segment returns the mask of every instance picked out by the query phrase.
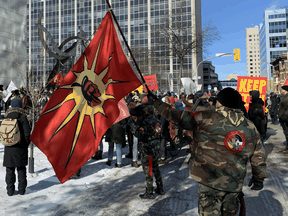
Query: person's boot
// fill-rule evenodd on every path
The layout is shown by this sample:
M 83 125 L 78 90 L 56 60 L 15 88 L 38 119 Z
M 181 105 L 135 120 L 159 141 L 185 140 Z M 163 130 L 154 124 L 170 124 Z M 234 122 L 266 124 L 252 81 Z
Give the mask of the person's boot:
M 167 163 L 167 159 L 160 159 L 158 163 L 161 164 L 166 164 Z
M 122 167 L 121 164 L 114 163 L 116 164 L 114 165 L 118 168 L 121 168 Z
M 81 169 L 81 167 L 74 175 L 69 178 L 72 179 L 78 179 L 80 177 Z
M 24 195 L 26 191 L 27 183 L 26 171 L 26 167 L 25 166 L 23 167 L 17 167 L 18 177 L 18 191 L 20 195 Z
M 130 152 L 124 156 L 127 158 L 133 158 L 133 156 L 131 152 Z
M 92 159 L 97 160 L 99 160 L 99 151 L 97 151 L 92 157 Z
M 147 188 L 146 189 L 145 193 L 139 195 L 140 198 L 143 199 L 154 199 L 155 198 L 153 194 L 153 191 L 152 193 L 148 193 Z
M 106 165 L 111 166 L 112 161 L 108 160 L 106 163 Z
M 164 192 L 163 188 L 159 188 L 157 185 L 157 188 L 153 191 L 156 191 L 154 192 L 160 195 L 164 195 L 165 194 L 165 190 Z
M 133 167 L 138 168 L 138 164 L 137 161 L 135 161 L 130 165 Z
M 102 159 L 102 157 L 103 151 L 99 150 L 98 153 L 98 159 Z
M 15 183 L 16 179 L 15 172 L 15 168 L 10 168 L 6 167 L 6 175 L 5 180 L 7 185 L 6 187 L 8 196 L 12 196 L 14 194 L 15 188 Z

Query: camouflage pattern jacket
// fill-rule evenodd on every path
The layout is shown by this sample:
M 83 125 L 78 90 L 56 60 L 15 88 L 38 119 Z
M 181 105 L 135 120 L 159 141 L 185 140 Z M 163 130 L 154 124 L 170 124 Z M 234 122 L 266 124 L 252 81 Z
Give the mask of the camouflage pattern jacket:
M 282 96 L 282 99 L 279 105 L 279 109 L 278 113 L 279 119 L 283 121 L 288 122 L 288 93 L 286 93 L 286 94 Z
M 253 123 L 244 117 L 243 113 L 240 110 L 221 107 L 214 110 L 200 111 L 195 112 L 179 111 L 170 107 L 169 105 L 158 100 L 156 100 L 153 105 L 158 113 L 169 121 L 187 130 L 193 130 L 193 145 L 197 145 L 191 153 L 195 155 L 189 165 L 190 171 L 190 176 L 197 181 L 205 185 L 219 190 L 231 192 L 240 192 L 242 189 L 247 170 L 246 165 L 249 159 L 252 167 L 252 173 L 254 177 L 262 179 L 267 177 L 266 170 L 266 157 L 264 148 L 261 142 L 259 133 Z
M 146 116 L 144 120 L 136 122 L 134 120 L 130 120 L 130 124 L 132 133 L 134 135 L 138 138 L 138 151 L 148 155 L 160 151 L 160 141 L 162 133 L 161 127 L 159 133 L 154 132 L 155 124 L 159 123 L 160 125 L 160 120 L 155 117 L 155 116 L 151 114 L 147 116 Z

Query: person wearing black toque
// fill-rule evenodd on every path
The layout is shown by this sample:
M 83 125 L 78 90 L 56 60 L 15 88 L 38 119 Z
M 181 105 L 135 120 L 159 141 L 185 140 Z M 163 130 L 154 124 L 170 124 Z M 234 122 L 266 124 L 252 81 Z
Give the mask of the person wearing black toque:
M 24 110 L 22 108 L 22 100 L 18 98 L 14 98 L 16 99 L 11 100 L 11 108 L 8 109 L 4 117 L 4 118 L 17 119 L 18 124 L 21 136 L 20 142 L 14 145 L 10 146 L 5 146 L 4 153 L 3 166 L 6 167 L 6 175 L 5 179 L 7 186 L 6 188 L 8 196 L 12 196 L 14 194 L 15 188 L 16 177 L 15 172 L 15 168 L 17 168 L 18 178 L 18 192 L 20 195 L 24 195 L 26 190 L 27 185 L 26 170 L 26 165 L 28 165 L 28 147 L 30 143 L 30 138 L 29 140 L 31 129 Z

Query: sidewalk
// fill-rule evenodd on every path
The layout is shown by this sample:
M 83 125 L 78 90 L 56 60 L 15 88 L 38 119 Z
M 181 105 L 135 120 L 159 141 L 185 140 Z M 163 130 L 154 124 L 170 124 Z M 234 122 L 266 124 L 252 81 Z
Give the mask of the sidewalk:
M 198 200 L 197 193 L 197 182 L 189 177 L 187 163 L 189 156 L 186 152 L 187 144 L 175 158 L 169 158 L 169 163 L 160 166 L 164 184 L 165 195 L 161 196 L 157 195 L 154 200 L 141 200 L 138 195 L 145 191 L 145 179 L 142 167 L 134 168 L 130 166 L 131 160 L 124 157 L 128 150 L 127 146 L 123 149 L 123 168 L 114 168 L 115 157 L 111 167 L 106 166 L 108 144 L 104 142 L 104 152 L 103 159 L 98 161 L 90 160 L 83 166 L 80 179 L 74 180 L 70 180 L 63 184 L 60 184 L 51 166 L 44 155 L 36 148 L 35 151 L 35 174 L 28 174 L 28 185 L 27 192 L 24 196 L 16 195 L 8 197 L 5 190 L 6 185 L 4 180 L 5 168 L 0 167 L 0 192 L 2 208 L 0 210 L 0 215 L 53 215 L 57 215 L 61 216 L 66 215 L 129 215 L 133 216 L 140 215 L 198 215 L 198 211 L 197 204 Z M 267 161 L 268 167 L 268 178 L 264 183 L 264 189 L 260 191 L 253 191 L 247 187 L 249 181 L 251 177 L 251 170 L 249 165 L 244 189 L 247 212 L 246 216 L 288 216 L 288 176 L 287 172 L 288 168 L 288 152 L 283 144 L 285 139 L 280 125 L 271 125 L 269 122 L 267 134 L 269 138 L 265 143 L 265 148 L 268 155 Z M 2 163 L 3 157 L 3 147 L 1 144 L 0 151 L 0 163 Z

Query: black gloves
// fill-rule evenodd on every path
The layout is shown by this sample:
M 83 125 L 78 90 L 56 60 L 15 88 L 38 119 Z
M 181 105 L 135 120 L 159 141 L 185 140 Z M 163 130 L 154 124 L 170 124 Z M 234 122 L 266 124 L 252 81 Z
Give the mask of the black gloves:
M 148 104 L 152 105 L 153 103 L 157 98 L 156 94 L 155 96 L 148 88 L 148 95 L 147 93 L 148 100 Z
M 260 190 L 264 187 L 263 186 L 264 179 L 259 179 L 252 177 L 249 182 L 248 187 L 251 187 L 252 186 L 251 190 Z M 253 183 L 253 187 L 252 185 Z

